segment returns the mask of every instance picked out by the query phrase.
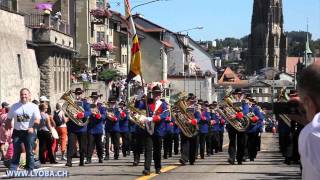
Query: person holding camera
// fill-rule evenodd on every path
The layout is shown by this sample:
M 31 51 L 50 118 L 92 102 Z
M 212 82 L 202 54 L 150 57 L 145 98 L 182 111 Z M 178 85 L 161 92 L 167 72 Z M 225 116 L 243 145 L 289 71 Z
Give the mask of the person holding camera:
M 34 155 L 33 148 L 36 136 L 35 131 L 36 126 L 39 125 L 41 116 L 40 117 L 40 112 L 38 106 L 30 102 L 31 95 L 30 90 L 26 88 L 22 88 L 20 91 L 20 101 L 12 105 L 10 111 L 8 112 L 6 124 L 6 129 L 12 128 L 11 127 L 12 120 L 14 120 L 14 128 L 12 137 L 13 141 L 14 149 L 14 154 L 11 162 L 10 169 L 13 170 L 17 170 L 19 164 L 21 152 L 21 146 L 22 142 L 25 146 L 26 152 L 26 169 L 30 171 L 34 170 Z
M 299 74 L 298 79 L 298 90 L 300 98 L 300 101 L 305 110 L 306 120 L 307 125 L 303 128 L 300 134 L 298 143 L 301 162 L 302 168 L 302 179 L 311 180 L 316 179 L 320 179 L 320 151 L 319 153 L 320 145 L 320 94 L 319 96 L 320 88 L 320 61 L 317 61 L 305 69 Z

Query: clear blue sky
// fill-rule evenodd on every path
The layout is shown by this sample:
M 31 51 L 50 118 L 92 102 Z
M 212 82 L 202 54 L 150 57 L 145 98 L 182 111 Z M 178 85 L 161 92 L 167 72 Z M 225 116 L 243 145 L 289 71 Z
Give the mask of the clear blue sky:
M 141 14 L 146 18 L 172 31 L 179 31 L 199 26 L 203 26 L 205 29 L 189 31 L 189 35 L 196 40 L 213 40 L 218 38 L 233 37 L 240 38 L 250 33 L 253 0 L 171 0 L 167 1 L 157 2 L 139 7 L 133 10 L 133 14 L 137 12 Z M 317 39 L 320 38 L 320 0 L 283 0 L 284 8 L 284 27 L 285 31 L 300 30 L 306 30 L 307 19 L 309 19 L 309 30 L 313 35 L 313 39 Z M 124 13 L 123 0 L 109 0 L 112 9 Z M 150 0 L 130 0 L 132 7 Z M 118 6 L 118 2 L 120 2 L 120 6 Z

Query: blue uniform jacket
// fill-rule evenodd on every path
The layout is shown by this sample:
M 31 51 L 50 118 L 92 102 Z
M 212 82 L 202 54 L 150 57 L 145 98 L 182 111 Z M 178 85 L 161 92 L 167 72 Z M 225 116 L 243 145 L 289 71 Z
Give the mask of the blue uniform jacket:
M 174 123 L 174 119 L 172 116 L 170 121 L 165 121 L 164 125 L 165 125 L 164 131 L 164 135 L 171 134 L 173 134 L 174 126 L 169 125 L 172 123 Z
M 263 118 L 262 114 L 257 106 L 253 106 L 251 110 L 252 110 L 252 111 L 255 115 L 256 116 L 259 118 L 257 122 L 255 124 L 251 123 L 250 124 L 248 128 L 247 133 L 256 133 L 260 132 L 262 125 L 264 116 Z
M 126 117 L 124 118 L 120 117 L 119 125 L 120 127 L 120 131 L 121 133 L 125 133 L 129 132 L 129 123 L 128 112 L 124 111 L 126 112 Z
M 72 120 L 71 120 L 67 122 L 67 128 L 68 132 L 72 132 L 76 133 L 81 132 L 87 132 L 87 126 L 79 126 L 75 124 Z M 84 113 L 84 119 L 85 119 L 89 118 L 91 114 L 90 105 L 86 100 L 83 100 L 82 103 L 82 108 L 83 108 L 85 112 Z
M 199 132 L 202 133 L 208 133 L 209 129 L 210 116 L 210 112 L 205 112 L 201 113 L 198 111 L 196 111 L 195 114 L 195 118 L 197 119 L 199 127 Z M 202 120 L 201 117 L 204 116 L 205 118 L 205 120 Z
M 210 131 L 212 132 L 216 132 L 220 130 L 220 117 L 215 113 L 210 113 L 211 119 L 212 121 L 213 119 L 216 123 L 215 124 L 210 126 Z
M 242 111 L 244 115 L 246 115 L 250 112 L 250 108 L 248 104 L 249 103 L 244 102 L 243 104 L 242 102 Z
M 112 108 L 111 112 L 113 112 L 115 117 L 118 119 L 115 121 L 113 121 L 107 117 L 106 120 L 105 128 L 105 132 L 120 132 L 119 119 L 120 121 L 120 113 L 118 109 L 116 108 Z
M 100 106 L 98 107 L 101 115 L 101 118 L 100 119 L 96 119 L 93 114 L 90 117 L 90 121 L 88 125 L 88 133 L 93 134 L 103 134 L 103 128 L 106 118 L 106 109 L 104 107 Z
M 164 136 L 165 121 L 166 119 L 169 115 L 169 111 L 167 110 L 167 106 L 166 102 L 162 101 L 162 103 L 158 109 L 156 113 L 156 114 L 160 116 L 160 122 L 156 123 L 155 124 L 154 131 L 154 135 L 162 137 Z M 149 111 L 149 117 L 153 117 L 154 114 L 153 113 L 154 108 L 151 106 L 154 106 L 155 103 L 148 105 Z

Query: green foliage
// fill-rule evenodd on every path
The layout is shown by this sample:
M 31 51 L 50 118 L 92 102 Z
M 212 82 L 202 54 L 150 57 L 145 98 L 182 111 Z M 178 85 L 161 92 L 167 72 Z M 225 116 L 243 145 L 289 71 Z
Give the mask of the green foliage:
M 82 61 L 76 60 L 72 60 L 72 65 L 71 63 L 72 67 L 72 72 L 74 72 L 78 74 L 80 74 L 83 69 L 85 69 L 85 65 L 82 63 L 80 62 Z
M 90 82 L 89 81 L 85 81 L 81 83 L 83 83 L 83 88 L 85 91 L 89 89 Z
M 116 80 L 119 76 L 118 72 L 114 70 L 105 70 L 99 73 L 99 80 L 106 81 Z
M 305 49 L 306 38 L 307 32 L 303 31 L 290 31 L 292 32 L 287 32 L 288 44 L 288 56 L 303 56 Z M 320 54 L 316 54 L 316 49 L 320 49 L 320 39 L 314 41 L 313 39 L 312 41 L 312 34 L 310 33 L 308 33 L 309 41 L 310 48 L 312 52 L 313 52 L 315 56 L 320 56 Z

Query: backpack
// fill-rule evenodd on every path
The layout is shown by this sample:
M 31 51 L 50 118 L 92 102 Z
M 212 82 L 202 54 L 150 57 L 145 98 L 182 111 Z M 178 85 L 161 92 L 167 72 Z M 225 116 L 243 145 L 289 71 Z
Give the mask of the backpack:
M 59 113 L 61 111 L 56 112 L 58 111 L 54 111 L 54 115 L 53 118 L 55 123 L 57 127 L 62 125 L 63 123 L 62 119 L 60 118 Z

